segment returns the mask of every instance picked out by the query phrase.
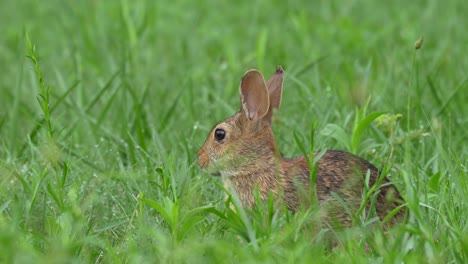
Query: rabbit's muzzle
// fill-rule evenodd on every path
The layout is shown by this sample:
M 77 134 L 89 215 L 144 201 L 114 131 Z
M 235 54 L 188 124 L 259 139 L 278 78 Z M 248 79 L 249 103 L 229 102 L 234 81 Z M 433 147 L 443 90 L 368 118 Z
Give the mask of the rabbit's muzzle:
M 209 161 L 209 157 L 204 148 L 201 148 L 198 153 L 197 155 L 198 161 L 199 166 L 203 169 L 206 169 L 208 167 Z
M 211 169 L 213 168 L 210 169 L 210 165 L 212 162 L 212 161 L 209 154 L 207 152 L 203 146 L 199 151 L 197 155 L 198 163 L 201 169 L 209 172 L 211 175 L 215 176 L 219 176 L 221 175 L 219 171 L 215 171 Z

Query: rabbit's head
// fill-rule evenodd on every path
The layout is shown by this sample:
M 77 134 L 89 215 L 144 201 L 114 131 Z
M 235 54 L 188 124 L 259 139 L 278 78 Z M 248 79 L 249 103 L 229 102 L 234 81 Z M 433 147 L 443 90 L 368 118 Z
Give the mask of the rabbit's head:
M 241 81 L 240 88 L 241 110 L 234 115 L 216 125 L 210 132 L 204 144 L 198 153 L 198 161 L 201 168 L 206 170 L 212 174 L 226 176 L 247 175 L 251 171 L 257 171 L 261 170 L 263 166 L 267 166 L 279 153 L 276 146 L 271 128 L 273 110 L 279 108 L 282 94 L 283 70 L 279 65 L 274 75 L 266 83 L 262 74 L 256 70 L 251 70 L 245 73 Z

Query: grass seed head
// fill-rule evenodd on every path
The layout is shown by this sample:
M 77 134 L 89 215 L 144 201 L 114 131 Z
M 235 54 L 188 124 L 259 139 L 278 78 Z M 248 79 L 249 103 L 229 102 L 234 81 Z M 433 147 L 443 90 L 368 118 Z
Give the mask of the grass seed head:
M 415 43 L 415 45 L 414 45 L 416 50 L 420 49 L 422 46 L 424 41 L 424 37 L 421 36 Z

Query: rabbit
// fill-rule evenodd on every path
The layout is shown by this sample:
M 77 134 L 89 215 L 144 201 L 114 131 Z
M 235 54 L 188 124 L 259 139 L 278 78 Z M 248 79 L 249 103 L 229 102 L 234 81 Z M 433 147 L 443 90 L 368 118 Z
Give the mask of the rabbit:
M 240 88 L 241 110 L 213 127 L 197 155 L 200 167 L 213 175 L 222 177 L 227 192 L 235 192 L 243 207 L 252 208 L 256 203 L 255 194 L 257 190 L 262 200 L 268 199 L 270 193 L 291 211 L 295 212 L 306 203 L 310 192 L 310 179 L 311 171 L 308 160 L 303 156 L 292 158 L 284 158 L 277 147 L 271 126 L 273 111 L 279 109 L 282 97 L 284 71 L 279 65 L 276 72 L 266 83 L 262 74 L 257 70 L 250 70 L 246 72 L 241 81 Z M 369 186 L 373 186 L 379 179 L 379 170 L 366 160 L 347 152 L 335 150 L 327 150 L 313 155 L 319 158 L 315 165 L 316 173 L 316 196 L 318 200 L 320 219 L 326 223 L 347 227 L 352 226 L 353 218 L 349 212 L 355 213 L 361 205 L 366 174 L 370 172 Z M 402 198 L 396 188 L 384 177 L 378 190 L 375 206 L 378 217 L 382 220 L 394 209 L 400 205 Z M 402 216 L 404 210 L 400 209 L 388 223 L 393 224 Z M 345 203 L 346 209 L 333 193 L 337 194 Z

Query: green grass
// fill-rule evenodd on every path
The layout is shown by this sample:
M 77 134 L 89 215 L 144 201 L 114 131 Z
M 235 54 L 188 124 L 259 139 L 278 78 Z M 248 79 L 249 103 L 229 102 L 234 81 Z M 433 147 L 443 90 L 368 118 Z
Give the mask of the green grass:
M 0 71 L 0 263 L 86 263 L 273 262 L 308 263 L 315 262 L 338 263 L 468 263 L 468 133 L 468 61 L 466 55 L 468 1 L 393 1 L 383 4 L 378 1 L 180 1 L 20 1 L 0 1 Z M 293 215 L 286 212 L 275 213 L 271 202 L 239 215 L 229 210 L 219 179 L 200 172 L 195 155 L 212 125 L 235 112 L 239 108 L 238 83 L 245 70 L 257 68 L 267 76 L 273 74 L 276 65 L 282 65 L 286 72 L 282 107 L 273 124 L 278 144 L 286 156 L 300 155 L 312 142 L 314 149 L 343 149 L 357 154 L 388 170 L 392 180 L 404 196 L 409 213 L 407 221 L 394 227 L 385 236 L 380 229 L 369 229 L 372 219 L 336 237 L 341 245 L 332 249 L 325 246 L 326 234 L 313 228 L 313 209 Z M 423 47 L 416 51 L 414 44 L 423 35 Z M 311 127 L 316 131 L 311 139 Z

